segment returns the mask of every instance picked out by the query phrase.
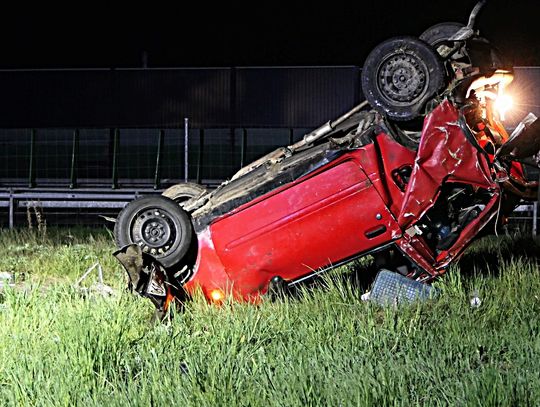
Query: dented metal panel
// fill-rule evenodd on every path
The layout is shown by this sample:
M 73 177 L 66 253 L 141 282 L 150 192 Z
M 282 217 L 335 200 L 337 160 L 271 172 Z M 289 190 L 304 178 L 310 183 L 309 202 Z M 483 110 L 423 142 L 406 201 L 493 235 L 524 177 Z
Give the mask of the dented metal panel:
M 289 185 L 284 189 L 242 207 L 229 216 L 215 222 L 211 227 L 212 239 L 227 272 L 238 288 L 248 294 L 255 288 L 264 292 L 269 280 L 274 276 L 278 275 L 286 280 L 296 279 L 313 271 L 370 249 L 389 239 L 398 229 L 396 221 L 386 208 L 356 160 L 357 153 L 351 153 L 315 173 Z M 340 239 L 337 245 L 335 239 Z
M 462 182 L 488 189 L 499 189 L 491 178 L 488 164 L 485 153 L 476 148 L 466 137 L 459 123 L 459 111 L 448 101 L 444 101 L 425 120 L 423 133 L 416 157 L 411 177 L 398 218 L 401 226 L 405 228 L 420 217 L 432 206 L 439 191 L 439 187 L 445 182 Z

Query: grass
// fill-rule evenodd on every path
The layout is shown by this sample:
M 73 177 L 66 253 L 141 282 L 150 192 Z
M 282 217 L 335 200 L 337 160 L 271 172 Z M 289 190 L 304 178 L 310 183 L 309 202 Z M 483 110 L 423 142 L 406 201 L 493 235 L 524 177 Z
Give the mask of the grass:
M 26 232 L 0 232 L 0 271 L 14 271 L 19 279 L 25 278 L 24 289 L 6 290 L 0 301 L 0 399 L 4 405 L 44 406 L 55 405 L 112 406 L 116 405 L 279 406 L 349 406 L 422 405 L 507 406 L 539 404 L 540 396 L 540 317 L 540 277 L 536 259 L 522 256 L 523 247 L 538 248 L 530 239 L 484 239 L 469 250 L 460 269 L 456 265 L 438 284 L 442 293 L 439 299 L 420 304 L 384 309 L 362 302 L 354 285 L 339 277 L 341 271 L 327 278 L 325 287 L 304 288 L 299 298 L 286 298 L 257 306 L 231 303 L 219 308 L 210 306 L 198 297 L 170 322 L 150 326 L 151 304 L 121 291 L 108 299 L 95 295 L 83 295 L 70 286 L 97 258 L 104 266 L 106 282 L 117 288 L 123 287 L 123 274 L 110 253 L 113 243 L 107 232 L 67 232 L 50 230 L 47 238 Z M 476 289 L 483 303 L 479 308 L 470 308 L 469 296 Z M 489 268 L 480 269 L 489 259 Z

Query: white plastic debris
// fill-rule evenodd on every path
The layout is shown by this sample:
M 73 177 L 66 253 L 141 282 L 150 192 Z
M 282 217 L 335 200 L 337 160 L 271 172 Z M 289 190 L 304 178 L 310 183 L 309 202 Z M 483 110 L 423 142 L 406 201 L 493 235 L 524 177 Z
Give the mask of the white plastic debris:
M 14 281 L 15 281 L 13 273 L 7 272 L 0 272 L 0 289 L 2 289 L 6 287 L 13 287 L 15 286 Z
M 477 290 L 474 290 L 471 296 L 470 300 L 470 304 L 471 308 L 478 308 L 481 306 L 482 302 L 482 301 L 480 298 Z
M 111 296 L 115 294 L 113 288 L 107 285 L 103 281 L 103 270 L 101 264 L 98 262 L 96 262 L 75 282 L 74 287 L 84 292 L 94 292 L 99 294 L 105 297 Z M 93 270 L 97 270 L 98 276 L 98 281 L 92 284 L 89 288 L 85 287 L 81 287 L 80 285 L 90 274 Z
M 96 292 L 104 296 L 111 296 L 115 294 L 115 291 L 109 286 L 105 284 L 101 283 L 96 283 L 90 286 L 90 291 Z

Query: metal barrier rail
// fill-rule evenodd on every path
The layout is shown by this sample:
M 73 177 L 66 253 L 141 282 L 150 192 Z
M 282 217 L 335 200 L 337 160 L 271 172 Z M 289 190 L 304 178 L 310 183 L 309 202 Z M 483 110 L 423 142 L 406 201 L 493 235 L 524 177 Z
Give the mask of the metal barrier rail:
M 0 192 L 0 207 L 4 208 L 8 208 L 8 221 L 10 229 L 15 227 L 15 211 L 19 208 L 39 207 L 44 208 L 71 209 L 121 209 L 131 201 L 143 195 L 160 194 L 163 190 L 145 189 L 138 189 L 136 190 L 117 190 L 117 192 L 98 190 L 74 191 L 44 191 L 40 192 L 26 191 L 17 191 L 13 190 L 6 192 Z
M 34 207 L 62 209 L 121 209 L 131 201 L 143 195 L 161 194 L 162 190 L 158 189 L 141 188 L 139 189 L 129 189 L 107 190 L 101 189 L 71 190 L 52 190 L 46 191 L 18 190 L 12 189 L 8 191 L 0 192 L 0 208 L 8 208 L 8 217 L 9 229 L 14 228 L 15 224 L 15 213 L 16 209 Z M 532 235 L 536 236 L 538 232 L 538 201 L 530 204 L 524 204 L 517 207 L 513 212 L 518 216 L 511 216 L 510 219 L 519 220 L 530 220 L 532 223 Z M 522 216 L 527 213 L 531 216 Z

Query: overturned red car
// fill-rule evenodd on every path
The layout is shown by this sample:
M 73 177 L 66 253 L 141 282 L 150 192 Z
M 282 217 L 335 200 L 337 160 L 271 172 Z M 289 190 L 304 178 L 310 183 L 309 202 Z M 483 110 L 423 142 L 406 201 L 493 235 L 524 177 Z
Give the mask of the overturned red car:
M 115 254 L 128 272 L 131 286 L 140 294 L 151 299 L 159 309 L 166 310 L 173 299 L 183 301 L 198 289 L 211 301 L 220 302 L 228 295 L 239 301 L 257 301 L 270 290 L 286 288 L 315 275 L 368 254 L 372 255 L 390 271 L 417 282 L 428 283 L 445 272 L 487 225 L 494 230 L 522 200 L 536 200 L 538 184 L 527 180 L 520 160 L 529 159 L 540 149 L 538 120 L 530 114 L 510 136 L 505 130 L 495 106 L 512 78 L 512 70 L 502 63 L 490 43 L 478 35 L 473 26 L 479 7 L 475 7 L 467 24 L 443 23 L 430 28 L 419 37 L 401 37 L 388 40 L 376 47 L 367 58 L 362 73 L 362 86 L 366 101 L 343 116 L 306 135 L 300 142 L 277 150 L 242 169 L 231 179 L 212 191 L 191 185 L 175 186 L 160 196 L 143 197 L 130 203 L 118 216 L 115 227 L 115 237 L 119 249 Z

